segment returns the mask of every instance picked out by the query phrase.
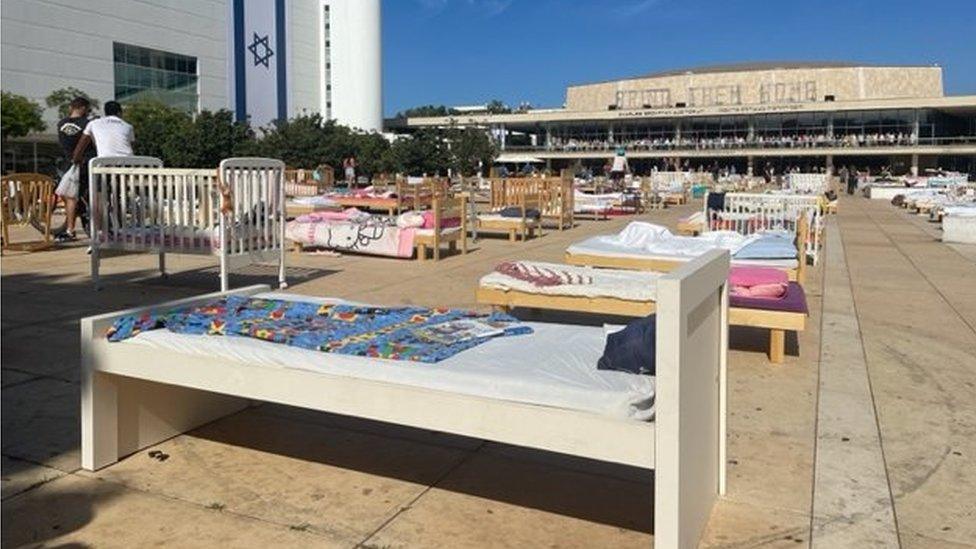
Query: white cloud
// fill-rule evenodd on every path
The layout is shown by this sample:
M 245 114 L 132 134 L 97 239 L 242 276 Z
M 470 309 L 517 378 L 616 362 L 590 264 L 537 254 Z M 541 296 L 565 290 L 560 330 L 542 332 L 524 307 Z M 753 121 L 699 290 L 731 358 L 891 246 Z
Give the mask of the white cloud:
M 434 15 L 441 12 L 445 9 L 452 3 L 461 3 L 471 9 L 486 17 L 492 17 L 500 14 L 505 11 L 510 7 L 514 0 L 415 0 L 428 15 Z

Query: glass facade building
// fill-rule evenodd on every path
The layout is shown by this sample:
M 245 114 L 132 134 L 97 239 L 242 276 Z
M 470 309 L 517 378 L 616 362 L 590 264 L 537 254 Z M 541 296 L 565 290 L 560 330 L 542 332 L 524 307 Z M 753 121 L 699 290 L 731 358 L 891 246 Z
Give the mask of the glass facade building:
M 199 110 L 198 72 L 197 58 L 123 43 L 113 42 L 115 98 L 123 103 L 143 99 L 155 100 L 193 113 Z

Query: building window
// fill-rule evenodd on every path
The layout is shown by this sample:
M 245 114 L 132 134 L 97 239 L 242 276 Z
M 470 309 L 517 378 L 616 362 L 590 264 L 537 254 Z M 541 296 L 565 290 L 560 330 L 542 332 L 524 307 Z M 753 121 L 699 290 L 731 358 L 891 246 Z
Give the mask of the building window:
M 193 112 L 198 111 L 198 73 L 197 58 L 133 45 L 115 42 L 113 45 L 115 98 L 121 102 L 130 102 L 144 99 L 158 101 L 170 106 Z

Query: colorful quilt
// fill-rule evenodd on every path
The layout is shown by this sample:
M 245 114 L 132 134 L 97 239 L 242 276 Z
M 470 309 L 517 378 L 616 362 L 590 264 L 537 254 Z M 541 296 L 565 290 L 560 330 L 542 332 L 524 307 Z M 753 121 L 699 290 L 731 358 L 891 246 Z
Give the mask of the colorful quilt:
M 458 330 L 455 338 L 448 336 L 453 330 L 434 329 L 465 321 L 474 321 L 493 328 L 498 337 L 532 333 L 531 328 L 519 324 L 516 318 L 500 313 L 486 315 L 467 310 L 439 308 L 405 307 L 392 308 L 306 302 L 233 296 L 228 296 L 197 307 L 176 309 L 159 314 L 123 317 L 117 320 L 108 330 L 107 339 L 113 342 L 122 341 L 146 331 L 164 328 L 175 333 L 203 335 L 249 337 L 311 350 L 349 355 L 434 363 L 481 344 L 494 336 L 470 337 L 470 332 Z

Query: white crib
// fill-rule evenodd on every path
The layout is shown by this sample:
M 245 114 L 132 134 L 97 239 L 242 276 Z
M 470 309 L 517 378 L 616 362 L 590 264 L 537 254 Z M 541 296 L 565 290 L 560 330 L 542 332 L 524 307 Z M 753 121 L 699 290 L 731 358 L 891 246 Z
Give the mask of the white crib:
M 99 287 L 99 268 L 103 250 L 158 253 L 160 274 L 166 276 L 165 255 L 169 253 L 219 256 L 221 291 L 229 290 L 229 270 L 250 263 L 269 263 L 277 261 L 280 287 L 286 287 L 285 266 L 284 163 L 278 160 L 259 158 L 233 158 L 222 161 L 218 169 L 180 169 L 164 168 L 160 159 L 148 157 L 111 157 L 91 159 L 89 197 L 93 212 L 91 232 L 91 274 L 95 287 Z
M 746 235 L 766 230 L 788 230 L 796 233 L 799 229 L 797 221 L 801 215 L 806 216 L 809 228 L 809 235 L 806 245 L 807 256 L 813 260 L 814 264 L 818 263 L 823 241 L 822 232 L 824 220 L 817 195 L 762 194 L 756 193 L 726 193 L 724 199 L 724 210 L 708 210 L 708 195 L 704 202 L 705 230 L 730 230 Z
M 786 176 L 784 188 L 792 191 L 796 193 L 811 194 L 821 194 L 830 189 L 830 176 L 825 173 L 791 173 Z

